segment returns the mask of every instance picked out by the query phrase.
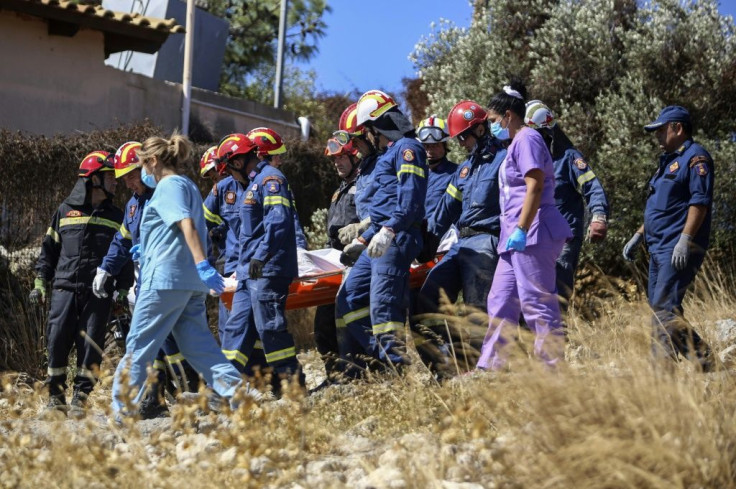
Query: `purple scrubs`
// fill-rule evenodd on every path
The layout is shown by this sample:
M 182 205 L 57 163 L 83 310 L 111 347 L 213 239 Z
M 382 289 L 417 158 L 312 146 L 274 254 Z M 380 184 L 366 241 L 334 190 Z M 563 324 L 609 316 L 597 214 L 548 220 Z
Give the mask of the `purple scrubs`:
M 488 311 L 490 322 L 477 366 L 484 369 L 500 369 L 506 364 L 508 353 L 507 344 L 517 328 L 519 319 L 522 312 L 529 328 L 536 334 L 534 353 L 551 366 L 564 356 L 564 344 L 561 327 L 561 320 L 556 288 L 555 262 L 566 240 L 572 238 L 572 233 L 569 225 L 555 205 L 554 194 L 555 183 L 553 162 L 544 141 L 537 131 L 523 127 L 513 139 L 499 173 L 501 220 L 501 229 L 498 251 L 500 256 L 488 300 Z M 540 206 L 527 234 L 527 245 L 523 252 L 506 250 L 507 240 L 518 224 L 527 189 L 524 177 L 530 170 L 541 169 L 545 177 Z

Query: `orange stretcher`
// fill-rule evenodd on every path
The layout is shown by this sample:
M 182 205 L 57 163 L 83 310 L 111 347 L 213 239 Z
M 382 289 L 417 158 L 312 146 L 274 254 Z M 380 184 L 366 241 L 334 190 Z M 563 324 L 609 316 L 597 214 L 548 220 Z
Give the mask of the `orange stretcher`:
M 342 271 L 301 277 L 294 280 L 290 286 L 286 304 L 286 310 L 306 308 L 334 302 L 343 277 Z M 436 255 L 435 260 L 416 266 L 412 266 L 410 270 L 410 288 L 415 289 L 422 286 L 430 269 L 434 267 L 445 253 Z M 228 289 L 220 296 L 226 308 L 231 310 L 234 290 Z

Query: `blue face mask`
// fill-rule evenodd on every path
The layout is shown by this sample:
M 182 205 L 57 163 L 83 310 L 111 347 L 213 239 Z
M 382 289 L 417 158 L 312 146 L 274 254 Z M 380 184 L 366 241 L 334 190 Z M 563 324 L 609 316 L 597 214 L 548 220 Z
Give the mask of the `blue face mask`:
M 492 134 L 496 139 L 501 140 L 506 140 L 510 139 L 508 128 L 502 128 L 500 121 L 496 121 L 490 125 L 490 130 Z
M 153 175 L 147 173 L 145 169 L 145 167 L 141 166 L 141 181 L 148 187 L 152 189 L 156 187 L 157 183 Z

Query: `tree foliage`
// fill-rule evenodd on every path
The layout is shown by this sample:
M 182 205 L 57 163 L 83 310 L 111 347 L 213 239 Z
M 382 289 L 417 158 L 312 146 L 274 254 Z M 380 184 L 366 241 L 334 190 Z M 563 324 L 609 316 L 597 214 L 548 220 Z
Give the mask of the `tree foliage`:
M 220 91 L 227 94 L 237 96 L 252 96 L 249 91 L 258 90 L 258 84 L 262 82 L 267 73 L 271 75 L 269 87 L 273 87 L 273 73 L 275 69 L 281 0 L 209 0 L 209 11 L 215 15 L 225 18 L 230 24 L 223 69 L 221 76 Z M 325 34 L 326 25 L 322 18 L 325 13 L 332 11 L 325 0 L 289 0 L 285 57 L 292 61 L 308 61 L 318 52 L 318 42 Z M 261 94 L 264 98 L 256 99 L 263 102 L 271 100 L 271 96 Z
M 716 0 L 660 0 L 644 3 L 633 0 L 496 0 L 492 2 L 475 1 L 476 16 L 470 28 L 460 28 L 445 22 L 418 43 L 412 58 L 429 101 L 428 111 L 445 115 L 458 100 L 470 98 L 485 104 L 514 75 L 525 80 L 531 98 L 540 98 L 554 110 L 563 129 L 591 161 L 611 200 L 613 220 L 605 246 L 586 248 L 586 253 L 594 252 L 596 262 L 606 270 L 621 269 L 620 248 L 642 221 L 646 183 L 654 172 L 659 151 L 654 139 L 641 127 L 655 118 L 661 108 L 672 103 L 688 107 L 693 117 L 697 140 L 712 153 L 716 164 L 716 187 L 713 240 L 715 253 L 732 249 L 736 233 L 733 225 L 736 201 L 733 192 L 736 147 L 731 136 L 736 124 L 736 42 L 733 19 L 719 14 Z

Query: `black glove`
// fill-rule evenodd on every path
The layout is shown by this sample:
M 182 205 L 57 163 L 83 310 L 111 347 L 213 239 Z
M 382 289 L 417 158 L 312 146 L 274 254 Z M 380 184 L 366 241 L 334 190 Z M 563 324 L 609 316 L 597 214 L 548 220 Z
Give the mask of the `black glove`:
M 222 224 L 210 230 L 210 235 L 213 242 L 218 243 L 226 237 L 227 233 L 227 227 L 223 224 Z
M 34 281 L 34 289 L 30 292 L 29 296 L 29 300 L 31 304 L 36 305 L 45 303 L 46 297 L 47 284 L 44 278 L 37 277 Z
M 249 261 L 249 277 L 252 279 L 257 279 L 262 277 L 263 267 L 264 269 L 265 263 L 262 261 L 254 258 Z

